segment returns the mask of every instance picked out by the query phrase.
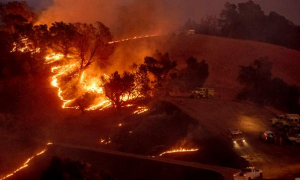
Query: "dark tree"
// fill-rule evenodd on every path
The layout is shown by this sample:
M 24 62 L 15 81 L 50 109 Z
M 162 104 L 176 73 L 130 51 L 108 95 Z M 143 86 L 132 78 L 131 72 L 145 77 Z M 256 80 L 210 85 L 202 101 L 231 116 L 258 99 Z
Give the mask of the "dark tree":
M 238 76 L 238 80 L 244 87 L 241 92 L 237 95 L 237 99 L 244 100 L 249 100 L 254 102 L 260 105 L 270 105 L 276 108 L 293 113 L 298 113 L 300 109 L 299 108 L 299 100 L 298 102 L 300 96 L 298 87 L 289 85 L 281 79 L 276 77 L 272 79 L 272 64 L 267 57 L 263 57 L 256 60 L 249 66 L 240 66 L 240 71 Z
M 199 25 L 197 30 L 196 28 L 196 33 L 211 35 L 219 35 L 218 18 L 217 20 L 216 16 L 207 16 L 204 20 L 204 18 L 201 19 L 201 23 Z
M 248 97 L 249 98 L 253 101 L 257 103 L 262 105 L 266 103 L 266 97 L 268 93 L 268 87 L 270 84 L 272 73 L 271 74 L 272 67 L 272 63 L 268 60 L 267 56 L 262 58 L 257 59 L 249 66 L 240 66 L 240 71 L 238 76 L 238 80 L 242 85 L 246 85 L 245 86 L 243 90 L 241 94 L 240 92 L 239 98 L 243 99 Z
M 66 57 L 71 53 L 74 47 L 74 45 L 75 39 L 77 34 L 76 29 L 73 24 L 67 24 L 63 22 L 56 22 L 51 24 L 53 25 L 50 27 L 51 41 L 52 45 L 52 49 L 63 54 Z
M 146 98 L 151 96 L 151 90 L 152 90 L 151 86 L 151 82 L 149 76 L 149 74 L 147 70 L 147 67 L 143 64 L 138 65 L 134 63 L 134 64 L 129 67 L 134 75 L 135 83 L 136 84 L 134 88 L 135 88 L 136 92 L 138 92 L 141 96 Z
M 220 17 L 219 24 L 221 28 L 221 32 L 223 36 L 230 37 L 237 37 L 241 36 L 239 30 L 241 22 L 239 15 L 237 11 L 237 7 L 235 4 L 231 4 L 227 2 L 225 5 L 225 9 L 221 11 Z
M 43 171 L 41 176 L 41 180 L 64 180 L 68 179 L 73 180 L 113 180 L 114 178 L 108 173 L 104 171 L 99 172 L 91 166 L 91 165 L 84 162 L 77 161 L 73 161 L 69 159 L 62 159 L 58 157 L 53 157 L 51 161 L 50 165 L 47 169 Z
M 209 65 L 205 62 L 207 61 L 203 60 L 200 62 L 195 58 L 193 57 L 191 57 L 186 60 L 187 67 L 183 71 L 183 80 L 184 80 L 186 85 L 186 89 L 184 90 L 191 90 L 197 87 L 203 87 L 204 82 L 205 82 L 209 75 Z
M 104 87 L 105 94 L 112 102 L 119 111 L 124 104 L 124 99 L 125 97 L 126 99 L 133 89 L 134 85 L 135 87 L 134 80 L 134 75 L 130 73 L 126 72 L 124 72 L 122 76 L 116 71 L 115 73 L 111 74 L 111 76 L 106 81 L 103 77 L 104 82 L 105 82 L 103 87 Z
M 75 53 L 79 56 L 80 62 L 80 69 L 85 69 L 95 61 L 97 60 L 99 61 L 101 65 L 105 67 L 107 64 L 107 60 L 113 51 L 113 45 L 109 45 L 109 43 L 113 38 L 110 32 L 109 28 L 108 28 L 103 24 L 101 22 L 97 22 L 95 27 L 91 24 L 79 23 L 73 24 L 76 30 L 76 36 L 74 45 L 75 49 Z
M 172 61 L 169 59 L 169 55 L 168 53 L 162 54 L 161 53 L 157 51 L 154 55 L 154 57 L 145 57 L 144 62 L 144 67 L 141 67 L 147 69 L 147 71 L 151 73 L 155 78 L 154 82 L 153 80 L 154 89 L 160 93 L 165 93 L 166 89 L 165 84 L 166 86 L 165 82 L 168 76 L 169 72 L 177 66 L 177 62 L 176 61 Z

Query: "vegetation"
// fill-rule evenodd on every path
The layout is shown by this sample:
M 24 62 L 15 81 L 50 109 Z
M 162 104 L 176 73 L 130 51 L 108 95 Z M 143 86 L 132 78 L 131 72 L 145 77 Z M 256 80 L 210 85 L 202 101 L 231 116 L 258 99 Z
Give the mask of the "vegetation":
M 242 100 L 248 99 L 260 105 L 270 105 L 282 110 L 292 113 L 299 113 L 299 109 L 300 111 L 298 100 L 300 96 L 299 87 L 293 85 L 289 85 L 279 78 L 278 77 L 272 78 L 272 64 L 267 57 L 261 57 L 263 58 L 256 59 L 251 65 L 247 66 L 240 66 L 240 72 L 239 70 L 238 80 L 240 84 L 245 85 L 241 92 L 237 95 L 237 99 Z
M 127 99 L 131 97 L 131 93 L 133 93 L 134 87 L 135 86 L 134 81 L 134 75 L 127 72 L 124 72 L 122 77 L 119 74 L 117 70 L 116 72 L 111 75 L 108 80 L 104 79 L 103 79 L 105 83 L 104 86 L 105 94 L 114 104 L 119 111 L 124 104 L 126 97 Z
M 43 171 L 42 175 L 41 180 L 54 180 L 52 179 L 61 180 L 69 179 L 76 180 L 74 179 L 83 180 L 113 180 L 114 178 L 108 173 L 104 171 L 100 172 L 91 167 L 92 166 L 88 164 L 83 162 L 77 161 L 73 161 L 69 159 L 62 159 L 58 157 L 53 157 L 50 165 L 47 169 Z
M 240 3 L 237 5 L 226 2 L 225 7 L 220 14 L 220 18 L 213 16 L 209 16 L 205 19 L 202 19 L 200 24 L 198 24 L 194 21 L 188 20 L 186 24 L 184 25 L 183 30 L 194 29 L 198 33 L 211 35 L 215 35 L 233 38 L 246 39 L 265 42 L 283 46 L 295 49 L 300 50 L 300 44 L 298 43 L 300 40 L 300 26 L 296 25 L 292 22 L 287 19 L 283 16 L 275 12 L 271 12 L 267 15 L 265 15 L 260 6 L 261 5 L 256 4 L 251 0 L 244 3 Z

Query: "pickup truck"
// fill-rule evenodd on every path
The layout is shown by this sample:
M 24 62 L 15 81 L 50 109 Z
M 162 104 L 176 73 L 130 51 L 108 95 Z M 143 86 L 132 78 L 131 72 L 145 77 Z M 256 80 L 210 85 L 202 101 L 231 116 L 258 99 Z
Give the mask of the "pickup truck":
M 239 172 L 234 174 L 233 176 L 234 180 L 250 180 L 258 178 L 258 179 L 262 179 L 263 175 L 261 170 L 259 170 L 254 167 L 248 167 L 243 169 Z
M 300 144 L 300 134 L 296 134 L 295 136 L 290 136 L 288 137 L 288 141 L 292 143 L 293 145 Z

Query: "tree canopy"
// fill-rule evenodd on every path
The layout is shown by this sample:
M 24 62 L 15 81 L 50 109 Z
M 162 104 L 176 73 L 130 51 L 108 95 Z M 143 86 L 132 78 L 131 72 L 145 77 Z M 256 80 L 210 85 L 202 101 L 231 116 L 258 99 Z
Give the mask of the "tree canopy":
M 299 113 L 299 109 L 300 111 L 298 100 L 300 96 L 299 87 L 292 85 L 288 85 L 283 79 L 276 77 L 272 79 L 272 64 L 267 57 L 264 57 L 254 60 L 252 64 L 248 66 L 240 66 L 240 69 L 237 80 L 244 86 L 240 93 L 237 95 L 237 99 L 242 100 L 249 100 L 254 102 L 260 105 L 270 105 L 282 110 L 287 111 L 290 113 Z

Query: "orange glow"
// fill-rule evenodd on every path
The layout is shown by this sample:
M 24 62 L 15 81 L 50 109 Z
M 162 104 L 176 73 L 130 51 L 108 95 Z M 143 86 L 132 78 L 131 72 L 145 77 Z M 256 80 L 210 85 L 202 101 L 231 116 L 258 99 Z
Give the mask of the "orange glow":
M 144 36 L 138 36 L 131 38 L 124 39 L 112 41 L 108 43 L 110 44 L 113 44 L 121 42 L 133 40 L 146 38 L 158 36 L 156 35 L 146 35 Z
M 36 157 L 46 152 L 47 150 L 46 148 L 41 151 L 37 153 L 33 156 L 29 157 L 22 165 L 22 166 L 18 168 L 9 174 L 1 178 L 0 179 L 1 180 L 7 179 L 8 178 L 12 176 L 18 172 L 19 171 L 29 166 L 29 162 Z M 52 144 L 51 142 L 48 142 L 47 145 L 48 146 Z
M 104 139 L 100 139 L 99 141 L 101 144 L 105 144 L 106 145 L 111 143 L 111 141 L 109 137 L 108 140 Z
M 133 114 L 141 114 L 148 111 L 149 109 L 145 107 L 137 107 L 139 108 L 135 111 L 134 112 Z
M 171 151 L 166 151 L 160 154 L 159 156 L 163 156 L 165 154 L 178 153 L 189 152 L 193 152 L 198 151 L 198 148 L 187 149 L 185 148 L 178 148 L 180 149 L 169 150 Z
M 45 58 L 45 62 L 46 64 L 50 64 L 54 62 L 58 61 L 62 59 L 64 55 L 63 54 L 59 54 L 54 53 L 47 55 Z
M 80 62 L 77 56 L 69 55 L 66 56 L 61 53 L 56 53 L 51 51 L 44 58 L 46 64 L 53 67 L 51 67 L 51 71 L 53 74 L 51 78 L 51 85 L 57 89 L 57 94 L 62 102 L 62 108 L 75 109 L 80 109 L 80 106 L 74 104 L 78 102 L 82 97 L 87 94 L 91 94 L 95 96 L 94 100 L 89 106 L 84 109 L 86 111 L 99 110 L 103 110 L 112 106 L 113 105 L 110 100 L 106 97 L 104 92 L 103 83 L 100 77 L 102 76 L 108 79 L 110 77 L 104 73 L 98 72 L 93 72 L 91 69 L 87 68 L 83 70 L 80 69 Z M 22 52 L 29 52 L 34 53 L 41 52 L 39 48 L 33 49 L 33 43 L 27 38 L 22 38 L 20 45 L 14 42 L 14 46 L 11 52 L 19 51 Z M 111 44 L 144 38 L 154 37 L 157 35 L 145 35 L 147 36 L 142 36 L 112 41 L 107 44 Z M 134 99 L 140 96 L 138 92 L 132 92 L 131 94 L 120 97 L 123 102 Z M 139 114 L 147 111 L 147 108 L 140 107 L 134 114 Z M 68 79 L 73 79 L 69 82 Z M 127 105 L 128 108 L 131 105 Z
M 24 46 L 22 47 L 17 47 L 17 43 L 15 41 L 13 44 L 13 50 L 12 48 L 11 52 L 17 52 L 15 51 L 24 52 L 31 52 L 31 54 L 39 53 L 40 52 L 40 48 L 34 48 L 33 49 L 32 44 L 33 43 L 29 42 L 28 38 L 25 38 L 25 37 L 21 39 L 21 41 Z

